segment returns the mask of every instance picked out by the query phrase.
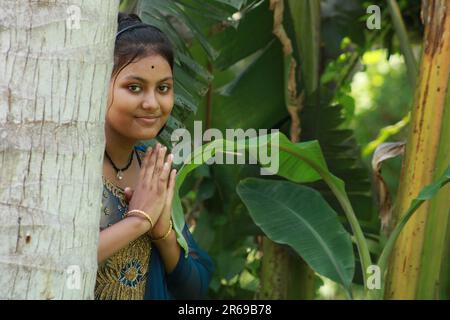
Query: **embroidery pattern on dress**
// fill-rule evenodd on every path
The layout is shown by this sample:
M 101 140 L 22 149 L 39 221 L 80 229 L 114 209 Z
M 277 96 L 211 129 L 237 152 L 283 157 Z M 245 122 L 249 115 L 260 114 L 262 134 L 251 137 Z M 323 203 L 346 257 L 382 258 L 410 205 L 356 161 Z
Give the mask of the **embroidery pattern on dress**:
M 149 235 L 145 234 L 133 241 L 127 246 L 121 249 L 98 266 L 97 276 L 95 290 L 95 299 L 116 299 L 139 300 L 143 299 L 145 292 L 146 282 L 148 281 L 149 269 L 149 263 L 151 256 L 151 243 Z M 108 227 L 122 219 L 128 207 L 124 200 L 124 191 L 103 177 L 104 187 L 103 199 L 102 203 L 103 207 L 101 221 L 103 221 L 104 227 Z M 109 208 L 115 211 L 107 210 Z

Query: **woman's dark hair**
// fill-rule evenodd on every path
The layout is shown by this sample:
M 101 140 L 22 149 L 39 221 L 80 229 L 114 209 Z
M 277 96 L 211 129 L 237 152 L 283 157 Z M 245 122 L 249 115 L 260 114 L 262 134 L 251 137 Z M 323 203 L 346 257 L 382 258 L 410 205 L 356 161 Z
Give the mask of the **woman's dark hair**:
M 151 25 L 147 25 L 147 27 L 133 28 L 125 31 L 118 35 L 115 41 L 114 56 L 114 64 L 112 72 L 112 75 L 118 74 L 125 67 L 136 59 L 142 58 L 152 54 L 161 55 L 169 64 L 173 71 L 174 57 L 173 48 L 171 43 L 165 34 L 159 29 Z M 143 23 L 139 16 L 135 14 L 118 13 L 118 32 L 133 25 Z

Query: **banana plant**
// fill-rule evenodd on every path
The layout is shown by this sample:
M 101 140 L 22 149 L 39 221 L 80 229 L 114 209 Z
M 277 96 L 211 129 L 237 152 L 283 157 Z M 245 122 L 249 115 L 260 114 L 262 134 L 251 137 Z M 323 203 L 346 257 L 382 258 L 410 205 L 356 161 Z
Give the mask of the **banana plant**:
M 279 165 L 277 175 L 292 182 L 264 179 L 245 178 L 237 187 L 237 192 L 247 207 L 253 220 L 272 241 L 289 245 L 318 273 L 335 281 L 343 287 L 349 298 L 353 297 L 351 286 L 354 274 L 354 257 L 351 237 L 337 218 L 337 213 L 329 206 L 320 193 L 311 188 L 298 184 L 322 180 L 327 184 L 342 206 L 353 232 L 352 236 L 358 248 L 365 285 L 370 284 L 367 275 L 373 267 L 366 240 L 346 193 L 344 182 L 329 171 L 319 144 L 315 141 L 292 143 L 283 133 L 277 133 L 235 142 L 223 139 L 218 139 L 197 148 L 185 158 L 177 177 L 173 216 L 176 230 L 180 231 L 184 224 L 184 215 L 178 191 L 187 175 L 193 170 L 218 154 L 257 154 L 262 149 L 279 153 Z M 365 287 L 367 298 L 381 298 L 384 287 L 384 277 L 387 267 L 387 259 L 401 231 L 413 214 L 423 202 L 434 196 L 440 188 L 450 181 L 450 165 L 437 181 L 423 189 L 403 216 L 388 239 L 377 263 L 380 273 L 380 286 L 370 291 Z M 187 250 L 183 237 L 178 237 L 180 244 Z M 260 163 L 263 167 L 267 167 L 267 163 Z
M 168 34 L 179 53 L 176 63 L 176 98 L 174 112 L 162 137 L 162 142 L 170 146 L 169 136 L 172 131 L 192 122 L 188 118 L 196 112 L 195 119 L 211 118 L 210 126 L 224 130 L 228 128 L 271 128 L 289 125 L 290 118 L 286 108 L 285 90 L 287 86 L 286 64 L 282 54 L 282 47 L 273 34 L 273 17 L 268 5 L 269 1 L 231 0 L 212 0 L 207 2 L 198 0 L 175 0 L 170 2 L 159 0 L 130 1 L 145 21 L 157 25 Z M 302 141 L 318 140 L 330 170 L 344 179 L 347 196 L 338 198 L 322 179 L 311 181 L 309 185 L 320 191 L 330 205 L 341 217 L 351 211 L 356 215 L 364 232 L 377 230 L 378 226 L 373 224 L 375 210 L 371 207 L 370 185 L 367 178 L 367 169 L 360 167 L 355 160 L 358 150 L 351 131 L 343 128 L 342 107 L 333 103 L 323 86 L 317 90 L 320 65 L 327 62 L 317 60 L 317 42 L 306 40 L 306 33 L 313 38 L 318 38 L 318 31 L 308 32 L 309 29 L 317 27 L 319 20 L 308 22 L 299 15 L 300 10 L 306 14 L 302 17 L 314 17 L 306 12 L 318 4 L 308 0 L 309 5 L 294 0 L 286 2 L 285 27 L 288 35 L 293 41 L 293 56 L 299 63 L 300 78 L 297 84 L 297 92 L 307 92 L 301 115 Z M 336 26 L 329 26 L 343 17 L 348 21 L 362 21 L 358 15 L 349 15 L 349 11 L 360 12 L 361 3 L 354 1 L 348 7 L 348 2 L 338 1 L 322 1 L 323 9 L 332 19 L 325 20 L 322 15 L 321 27 L 325 28 L 322 41 L 326 44 L 324 52 L 329 51 L 330 43 L 337 39 Z M 229 173 L 239 181 L 239 170 L 225 170 L 216 166 L 211 168 L 214 178 L 215 190 L 224 189 L 234 191 L 229 180 Z M 361 245 L 356 259 L 362 258 L 361 264 L 367 265 L 369 254 L 361 254 Z M 232 195 L 231 205 L 240 206 L 238 195 Z M 351 40 L 359 43 L 357 32 L 350 33 Z M 353 229 L 355 234 L 362 234 L 354 226 L 347 222 L 346 227 Z M 331 10 L 330 3 L 341 3 L 337 9 Z M 207 103 L 203 97 L 208 89 L 210 95 Z M 246 112 L 251 117 L 243 117 L 243 105 Z M 212 198 L 210 202 L 217 202 L 217 198 Z
M 448 164 L 450 157 L 448 150 L 450 134 L 450 92 L 449 88 L 450 78 L 450 39 L 447 35 L 450 31 L 450 8 L 445 0 L 433 2 L 422 2 L 422 15 L 425 26 L 423 41 L 423 48 L 415 97 L 411 113 L 411 124 L 408 135 L 402 174 L 397 199 L 397 204 L 393 212 L 394 220 L 401 220 L 412 199 L 423 185 L 435 180 Z M 443 194 L 423 206 L 405 229 L 396 246 L 391 258 L 386 287 L 386 299 L 440 299 L 439 292 L 442 287 L 449 286 L 440 280 L 442 260 L 442 255 L 448 245 L 445 241 L 449 214 L 448 203 L 449 188 Z

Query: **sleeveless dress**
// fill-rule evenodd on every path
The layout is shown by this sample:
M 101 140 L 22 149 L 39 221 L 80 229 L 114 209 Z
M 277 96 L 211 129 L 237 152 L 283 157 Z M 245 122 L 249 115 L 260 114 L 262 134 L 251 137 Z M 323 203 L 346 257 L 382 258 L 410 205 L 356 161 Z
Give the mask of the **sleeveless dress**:
M 157 248 L 152 246 L 149 236 L 145 234 L 139 237 L 98 265 L 98 269 L 94 294 L 95 299 L 104 300 L 132 300 L 155 299 L 203 299 L 207 294 L 213 268 L 213 262 L 206 252 L 199 248 L 186 225 L 182 232 L 189 246 L 189 254 L 186 259 L 183 249 L 181 251 L 178 263 L 173 271 L 168 275 L 165 270 L 163 262 Z M 125 202 L 124 190 L 103 177 L 102 211 L 100 221 L 100 231 L 120 221 L 128 210 L 128 206 Z M 140 166 L 145 153 L 146 147 L 142 145 L 136 147 Z

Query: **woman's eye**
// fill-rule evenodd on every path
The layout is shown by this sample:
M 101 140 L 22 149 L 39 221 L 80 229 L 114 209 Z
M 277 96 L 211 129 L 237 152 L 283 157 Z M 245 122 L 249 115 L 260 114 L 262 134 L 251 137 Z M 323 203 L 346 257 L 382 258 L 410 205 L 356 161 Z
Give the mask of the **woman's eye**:
M 131 85 L 127 87 L 129 88 L 131 92 L 135 93 L 139 93 L 141 88 L 137 85 Z M 134 88 L 136 89 L 133 89 Z
M 158 88 L 160 92 L 165 93 L 169 91 L 170 90 L 170 86 L 168 85 L 160 85 L 159 88 Z

